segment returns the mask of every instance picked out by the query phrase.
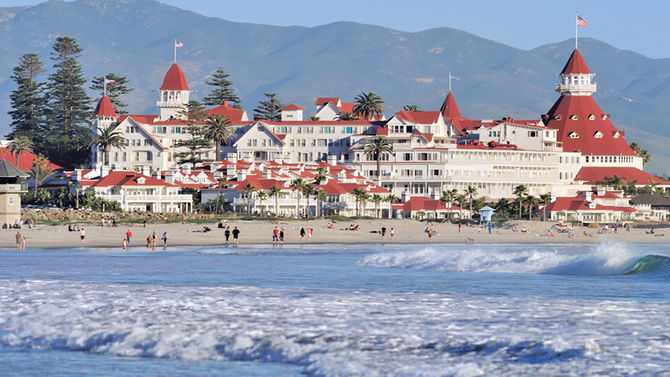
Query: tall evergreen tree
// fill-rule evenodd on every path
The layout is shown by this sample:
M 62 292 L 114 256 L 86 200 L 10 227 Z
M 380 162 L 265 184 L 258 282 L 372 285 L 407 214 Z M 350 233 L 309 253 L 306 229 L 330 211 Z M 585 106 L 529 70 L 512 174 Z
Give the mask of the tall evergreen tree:
M 262 119 L 270 121 L 281 121 L 281 114 L 280 109 L 282 106 L 281 101 L 276 97 L 276 93 L 264 93 L 267 99 L 264 101 L 260 101 L 258 107 L 254 111 L 254 119 L 258 120 Z
M 49 76 L 47 88 L 48 109 L 47 114 L 47 126 L 38 151 L 47 155 L 49 159 L 68 168 L 76 166 L 84 162 L 89 156 L 88 144 L 91 140 L 91 131 L 88 126 L 91 115 L 91 101 L 83 87 L 86 82 L 77 59 L 82 50 L 73 38 L 64 36 L 56 38 L 51 55 L 56 72 Z
M 128 80 L 127 76 L 120 76 L 113 73 L 108 73 L 104 76 L 99 76 L 101 77 L 94 76 L 89 88 L 99 93 L 98 97 L 94 99 L 93 104 L 97 103 L 103 94 L 104 88 L 104 82 L 105 78 L 109 81 L 113 82 L 106 84 L 106 94 L 112 103 L 117 114 L 127 114 L 126 107 L 128 105 L 121 101 L 120 97 L 131 92 L 135 88 L 128 88 Z
M 12 121 L 11 126 L 13 131 L 7 136 L 12 139 L 20 136 L 25 136 L 34 141 L 40 127 L 44 122 L 44 110 L 45 106 L 44 91 L 44 83 L 40 83 L 36 81 L 37 77 L 45 72 L 44 65 L 37 54 L 29 53 L 23 55 L 19 60 L 18 64 L 13 70 L 12 78 L 18 87 L 10 93 L 10 103 L 13 110 L 9 111 Z
M 207 115 L 204 105 L 198 101 L 192 100 L 187 104 L 185 110 L 181 113 L 187 122 L 186 132 L 190 135 L 189 139 L 178 140 L 175 144 L 175 148 L 186 147 L 186 151 L 175 153 L 175 157 L 179 164 L 190 164 L 194 167 L 205 160 L 202 158 L 202 154 L 210 150 L 212 146 L 209 140 L 204 137 L 205 130 L 204 125 L 204 120 Z
M 236 92 L 233 82 L 229 80 L 230 74 L 225 72 L 223 67 L 216 70 L 212 75 L 205 83 L 212 87 L 208 95 L 203 99 L 204 105 L 217 106 L 222 105 L 224 101 L 230 102 L 233 106 L 238 107 L 241 105 L 241 101 Z

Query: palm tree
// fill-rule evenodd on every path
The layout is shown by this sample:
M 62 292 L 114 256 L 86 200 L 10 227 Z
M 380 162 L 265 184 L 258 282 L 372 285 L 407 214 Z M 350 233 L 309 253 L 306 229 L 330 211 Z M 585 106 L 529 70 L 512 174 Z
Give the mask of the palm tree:
M 393 194 L 390 194 L 386 196 L 384 200 L 390 203 L 394 203 L 399 201 L 400 199 L 400 198 Z
M 310 211 L 310 197 L 314 192 L 314 187 L 313 185 L 309 183 L 304 183 L 302 191 L 303 195 L 305 195 L 307 199 L 306 210 L 306 218 L 309 219 Z
M 23 135 L 15 137 L 12 142 L 11 141 L 7 147 L 8 151 L 16 156 L 16 167 L 19 168 L 20 156 L 22 152 L 32 152 L 33 142 L 26 136 Z
M 372 195 L 371 199 L 375 205 L 375 218 L 379 218 L 378 210 L 379 204 L 385 199 L 379 194 L 376 194 Z
M 266 191 L 260 190 L 257 194 L 257 198 L 259 199 L 260 203 L 260 209 L 261 217 L 263 217 L 263 201 L 268 198 L 268 195 Z
M 322 206 L 323 202 L 326 197 L 326 193 L 321 189 L 317 188 L 315 189 L 318 206 L 318 214 L 319 216 L 323 216 Z
M 225 177 L 221 177 L 217 179 L 217 184 L 218 188 L 222 188 L 226 187 L 227 183 L 228 183 L 228 179 Z
M 32 166 L 28 173 L 33 179 L 35 184 L 33 194 L 33 198 L 36 198 L 37 194 L 38 188 L 47 178 L 53 174 L 53 170 L 47 167 L 47 163 L 44 157 L 40 155 L 33 161 Z
M 635 142 L 634 142 L 630 144 L 630 148 L 640 157 L 641 157 L 643 161 L 643 165 L 646 165 L 651 160 L 651 156 L 648 152 L 648 151 L 642 148 Z
M 415 112 L 419 112 L 423 111 L 421 107 L 417 105 L 413 104 L 409 104 L 411 105 L 404 105 L 402 110 Z
M 269 193 L 270 197 L 274 197 L 275 203 L 275 216 L 279 216 L 278 207 L 278 201 L 281 190 L 275 183 L 270 189 Z
M 529 195 L 527 198 L 528 206 L 529 210 L 528 217 L 529 220 L 532 220 L 532 210 L 534 206 L 540 202 L 539 198 L 535 197 L 536 196 Z
M 255 186 L 251 183 L 247 183 L 247 185 L 242 188 L 243 192 L 247 193 L 247 213 L 250 217 L 251 213 L 251 203 L 253 195 L 253 193 L 255 190 Z
M 540 196 L 540 201 L 544 204 L 543 207 L 543 221 L 546 221 L 546 208 L 549 203 L 551 203 L 551 199 L 552 197 L 551 193 L 545 193 Z
M 335 116 L 335 120 L 340 121 L 346 121 L 359 120 L 359 117 L 353 113 L 351 112 L 343 112 L 345 113 L 341 113 Z
M 469 199 L 469 210 L 472 215 L 472 204 L 474 196 L 477 195 L 477 188 L 474 186 L 470 185 L 466 188 L 465 193 Z
M 459 220 L 462 219 L 462 208 L 467 199 L 467 195 L 463 194 L 457 194 L 455 198 L 455 199 L 458 203 L 459 207 Z M 472 214 L 469 215 L 472 216 Z
M 297 200 L 297 209 L 296 216 L 299 217 L 300 215 L 300 204 L 301 194 L 304 187 L 306 183 L 302 178 L 297 178 L 291 182 L 291 187 L 293 191 L 297 191 L 298 195 Z
M 319 185 L 327 178 L 328 174 L 328 168 L 324 166 L 318 166 L 317 171 L 314 179 L 314 183 L 318 185 Z
M 523 200 L 528 194 L 528 189 L 525 185 L 521 184 L 514 187 L 513 195 L 515 195 L 519 204 L 519 219 L 521 219 L 522 208 L 522 204 Z
M 215 157 L 217 161 L 222 161 L 221 150 L 221 145 L 230 141 L 234 134 L 234 130 L 230 119 L 224 117 L 219 115 L 215 115 L 208 118 L 204 130 L 203 136 L 209 140 L 213 140 L 215 144 Z
M 365 120 L 370 120 L 373 116 L 380 115 L 384 112 L 384 102 L 381 97 L 377 94 L 372 92 L 365 93 L 363 92 L 355 98 L 355 104 L 353 110 L 354 114 L 361 117 Z
M 386 138 L 381 136 L 374 139 L 370 140 L 365 143 L 365 147 L 364 152 L 367 157 L 375 160 L 377 169 L 376 173 L 378 182 L 381 180 L 381 160 L 384 153 L 393 154 L 393 148 L 392 144 L 388 143 Z
M 109 166 L 109 154 L 113 146 L 120 149 L 125 149 L 125 139 L 119 129 L 115 129 L 111 126 L 103 128 L 98 128 L 98 133 L 94 140 L 89 143 L 89 146 L 99 147 L 104 151 L 102 164 L 104 167 L 105 163 Z
M 363 197 L 367 195 L 366 191 L 360 188 L 356 187 L 357 188 L 354 188 L 352 193 L 356 199 L 357 205 L 356 212 L 357 216 L 360 216 L 360 209 L 363 198 Z

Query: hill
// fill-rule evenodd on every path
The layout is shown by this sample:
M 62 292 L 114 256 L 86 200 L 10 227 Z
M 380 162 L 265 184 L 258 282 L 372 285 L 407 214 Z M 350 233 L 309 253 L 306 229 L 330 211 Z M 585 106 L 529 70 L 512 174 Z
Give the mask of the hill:
M 186 75 L 195 98 L 203 98 L 207 91 L 204 81 L 209 73 L 222 66 L 230 73 L 246 109 L 251 112 L 264 92 L 276 92 L 284 104 L 296 103 L 308 109 L 308 117 L 317 96 L 339 96 L 348 101 L 363 91 L 376 91 L 387 101 L 387 117 L 407 104 L 416 104 L 427 110 L 438 109 L 448 90 L 448 71 L 462 79 L 454 83 L 454 92 L 463 114 L 471 118 L 498 118 L 504 116 L 535 119 L 548 110 L 558 96 L 553 90 L 559 73 L 573 48 L 572 40 L 524 51 L 459 30 L 442 28 L 410 33 L 379 26 L 340 22 L 314 27 L 283 27 L 231 22 L 186 11 L 151 0 L 80 0 L 69 2 L 51 0 L 32 7 L 0 8 L 0 37 L 3 41 L 0 67 L 0 132 L 8 132 L 9 91 L 15 87 L 9 76 L 19 57 L 26 52 L 38 52 L 48 66 L 51 45 L 58 34 L 74 37 L 85 50 L 80 60 L 88 78 L 110 72 L 129 76 L 130 85 L 137 89 L 125 98 L 132 113 L 155 113 L 156 91 L 172 61 L 174 39 L 185 44 L 178 52 L 178 61 Z M 654 155 L 648 170 L 659 173 L 670 173 L 670 153 L 665 146 L 670 140 L 670 128 L 658 127 L 664 106 L 670 99 L 670 59 L 653 59 L 591 39 L 581 39 L 580 50 L 597 78 L 599 90 L 595 97 L 605 111 L 612 114 L 614 123 L 626 132 L 627 141 L 636 141 Z M 621 97 L 630 98 L 636 102 L 625 101 Z

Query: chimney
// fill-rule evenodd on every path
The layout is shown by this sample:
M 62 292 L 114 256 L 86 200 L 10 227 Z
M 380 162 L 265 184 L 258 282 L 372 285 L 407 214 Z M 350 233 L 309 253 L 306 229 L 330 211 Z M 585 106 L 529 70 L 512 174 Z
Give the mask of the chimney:
M 109 173 L 109 167 L 104 165 L 101 167 L 100 174 L 100 178 L 102 178 L 106 177 Z
M 141 170 L 141 174 L 145 176 L 150 176 L 151 174 L 150 167 L 148 166 L 142 166 Z
M 583 193 L 583 200 L 588 201 L 592 201 L 592 192 L 590 191 L 586 191 L 584 192 Z
M 169 184 L 174 184 L 175 182 L 175 172 L 171 170 L 165 172 L 165 182 Z

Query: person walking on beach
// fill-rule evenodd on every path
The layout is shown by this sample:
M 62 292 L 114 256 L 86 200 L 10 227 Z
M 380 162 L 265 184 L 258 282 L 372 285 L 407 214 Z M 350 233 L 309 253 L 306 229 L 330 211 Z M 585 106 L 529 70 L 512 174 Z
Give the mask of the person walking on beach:
M 153 248 L 157 247 L 158 237 L 157 238 L 157 233 L 154 231 L 152 234 L 152 244 Z
M 462 224 L 459 220 L 458 227 L 458 232 L 461 233 L 462 229 Z
M 234 242 L 235 246 L 236 247 L 237 247 L 239 242 L 239 238 L 240 230 L 236 227 L 235 226 L 232 232 Z
M 390 232 L 390 236 L 391 240 L 394 240 L 395 234 L 394 228 L 392 227 L 391 226 Z
M 225 239 L 226 241 L 226 245 L 228 244 L 229 240 L 229 239 L 231 232 L 228 226 L 224 232 Z
M 302 238 L 304 239 L 306 233 L 304 227 L 301 227 L 300 232 L 301 239 Z
M 86 232 L 84 228 L 82 227 L 80 230 L 80 235 L 81 243 L 84 244 L 84 241 L 86 236 Z
M 492 225 L 489 221 L 488 228 L 488 233 L 491 234 L 492 232 Z
M 132 235 L 132 231 L 131 233 L 130 229 L 127 229 L 127 231 L 125 235 L 126 235 L 127 245 L 130 245 Z
M 23 239 L 23 235 L 19 232 L 17 232 L 15 237 L 16 239 L 16 250 L 22 250 Z
M 385 226 L 382 226 L 381 231 L 381 238 L 383 239 L 385 238 L 386 230 L 387 230 Z
M 279 235 L 279 239 L 281 244 L 283 245 L 284 241 L 285 229 L 283 228 L 281 228 Z
M 309 227 L 311 228 L 308 228 L 307 232 L 308 240 L 311 240 L 313 232 L 313 228 Z
M 167 231 L 166 231 L 162 234 L 163 246 L 165 249 L 168 245 L 168 238 L 169 236 Z
M 273 230 L 272 242 L 274 246 L 275 245 L 279 242 L 279 230 L 277 226 L 275 226 Z
M 122 240 L 122 249 L 123 251 L 127 251 L 128 240 L 127 237 L 124 237 Z
M 153 239 L 152 235 L 149 235 L 146 240 L 147 251 L 150 252 L 153 250 Z

